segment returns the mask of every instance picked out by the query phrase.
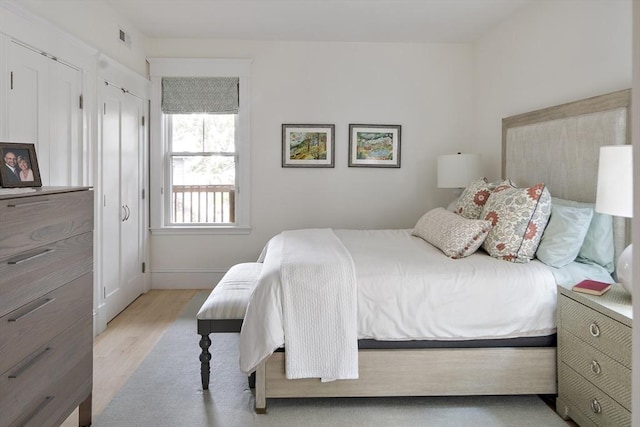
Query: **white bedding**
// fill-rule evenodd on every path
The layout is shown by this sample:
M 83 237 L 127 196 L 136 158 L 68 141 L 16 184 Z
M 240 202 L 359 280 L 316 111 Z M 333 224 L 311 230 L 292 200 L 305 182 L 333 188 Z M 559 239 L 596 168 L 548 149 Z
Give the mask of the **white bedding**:
M 492 258 L 482 251 L 463 259 L 449 259 L 437 249 L 418 237 L 411 236 L 410 230 L 333 230 L 350 253 L 354 263 L 357 286 L 357 337 L 381 340 L 467 340 L 550 335 L 555 332 L 556 283 L 549 268 L 536 260 L 525 264 L 512 263 Z M 240 365 L 243 372 L 251 372 L 276 349 L 286 344 L 281 302 L 282 293 L 279 275 L 280 268 L 279 253 L 282 249 L 274 250 L 269 242 L 264 253 L 264 267 L 257 287 L 247 309 L 240 340 Z
M 288 379 L 307 378 L 321 378 L 325 381 L 340 379 L 358 379 L 357 315 L 357 300 L 356 281 L 353 263 L 350 255 L 338 237 L 330 229 L 306 229 L 283 232 L 272 240 L 269 251 L 276 254 L 280 261 L 280 282 L 283 322 L 287 345 L 286 370 Z

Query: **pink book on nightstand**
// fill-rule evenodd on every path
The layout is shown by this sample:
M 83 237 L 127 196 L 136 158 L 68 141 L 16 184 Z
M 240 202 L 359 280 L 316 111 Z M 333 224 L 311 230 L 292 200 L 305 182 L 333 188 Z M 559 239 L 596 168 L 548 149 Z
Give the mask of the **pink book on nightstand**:
M 579 292 L 594 295 L 601 295 L 608 291 L 611 287 L 611 284 L 603 282 L 591 280 L 584 280 L 579 283 L 573 286 L 572 291 Z

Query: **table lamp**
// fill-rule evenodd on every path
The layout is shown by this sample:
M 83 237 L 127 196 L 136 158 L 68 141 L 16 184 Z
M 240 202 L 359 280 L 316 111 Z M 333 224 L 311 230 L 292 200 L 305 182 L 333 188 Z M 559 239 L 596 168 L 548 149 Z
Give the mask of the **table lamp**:
M 595 210 L 600 213 L 629 218 L 633 217 L 633 162 L 632 145 L 618 145 L 616 146 L 601 146 L 600 151 Z M 616 265 L 616 278 L 628 292 L 632 293 L 632 246 L 630 243 L 620 255 Z
M 438 156 L 437 161 L 437 188 L 453 188 L 464 189 L 473 181 L 482 177 L 481 166 L 481 156 L 478 154 L 465 154 L 459 153 L 455 154 Z

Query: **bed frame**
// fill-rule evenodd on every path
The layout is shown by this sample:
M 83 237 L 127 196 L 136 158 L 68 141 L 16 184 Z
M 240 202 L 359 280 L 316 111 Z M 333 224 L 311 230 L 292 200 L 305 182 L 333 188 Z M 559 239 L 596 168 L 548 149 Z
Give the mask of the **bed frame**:
M 276 352 L 258 366 L 256 373 L 255 406 L 257 413 L 266 413 L 267 398 L 318 397 L 426 396 L 471 395 L 557 394 L 556 347 L 502 347 L 496 348 L 417 349 L 359 350 L 359 380 L 341 380 L 323 383 L 318 379 L 286 380 L 284 352 Z M 584 202 L 593 202 L 595 198 L 599 149 L 600 145 L 629 144 L 630 139 L 630 89 L 502 119 L 502 176 L 511 178 L 521 188 L 545 181 L 554 196 Z M 623 221 L 616 224 L 614 231 L 617 251 L 625 247 L 630 226 Z

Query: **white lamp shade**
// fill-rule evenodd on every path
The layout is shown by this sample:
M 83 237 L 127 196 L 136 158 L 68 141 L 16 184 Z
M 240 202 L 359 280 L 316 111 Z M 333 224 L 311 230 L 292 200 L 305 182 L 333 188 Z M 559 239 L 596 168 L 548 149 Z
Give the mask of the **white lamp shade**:
M 604 146 L 600 148 L 596 201 L 595 210 L 598 212 L 615 216 L 628 217 L 633 217 L 633 194 L 632 145 L 618 145 L 616 146 Z
M 465 188 L 474 180 L 478 179 L 482 176 L 481 167 L 481 156 L 478 154 L 459 154 L 445 155 L 438 156 L 437 163 L 437 186 L 440 188 Z

